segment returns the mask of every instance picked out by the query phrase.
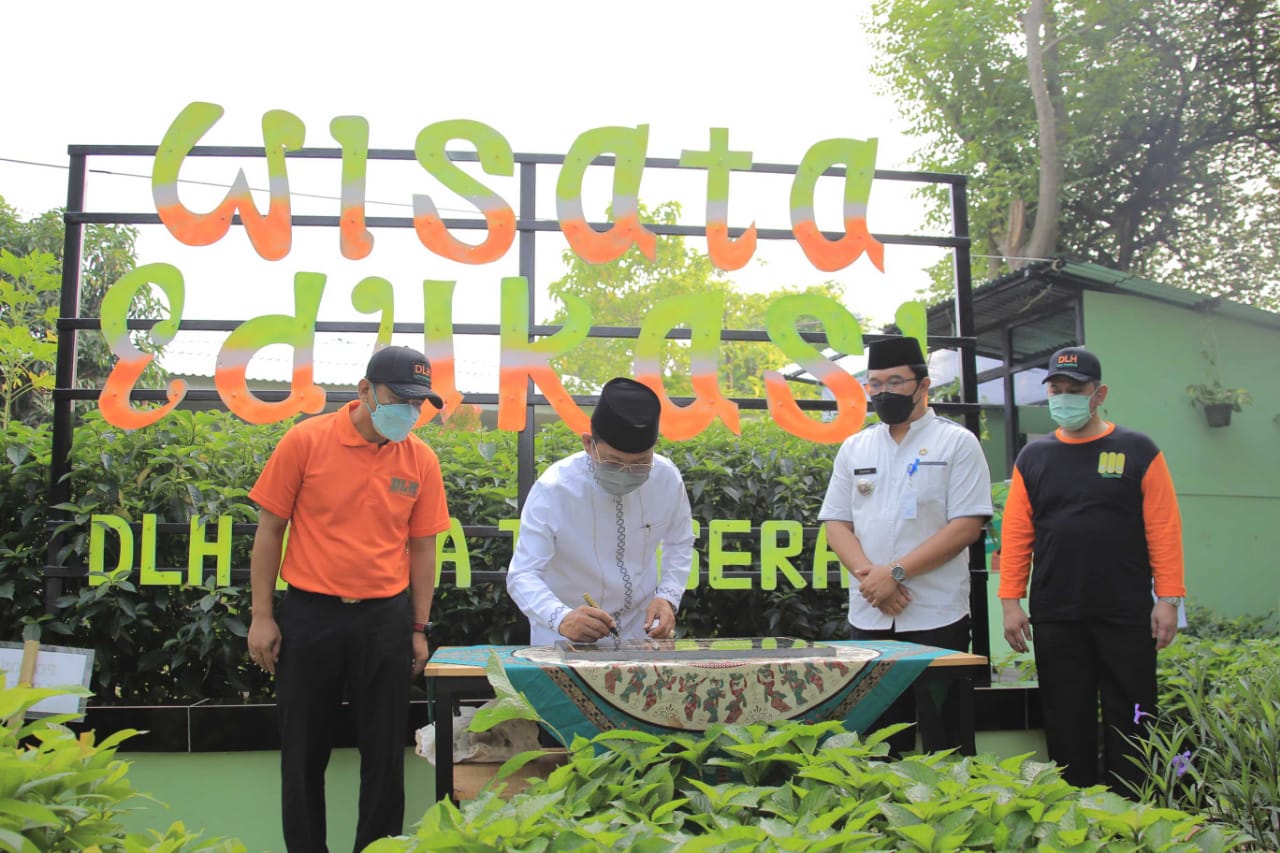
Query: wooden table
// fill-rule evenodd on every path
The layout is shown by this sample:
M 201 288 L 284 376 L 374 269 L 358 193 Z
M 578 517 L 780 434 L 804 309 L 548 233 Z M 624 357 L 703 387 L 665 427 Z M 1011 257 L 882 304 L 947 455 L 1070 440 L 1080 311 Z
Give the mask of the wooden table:
M 488 699 L 494 696 L 482 666 L 438 662 L 433 659 L 425 666 L 431 719 L 435 726 L 436 756 L 436 793 L 438 800 L 454 794 L 453 755 L 454 715 L 462 701 Z M 957 684 L 969 701 L 963 701 L 962 717 L 956 721 L 958 730 L 967 734 L 959 750 L 966 755 L 975 754 L 972 690 L 975 683 L 986 684 L 989 679 L 989 663 L 986 657 L 969 653 L 951 652 L 932 659 L 914 684 L 918 686 L 938 683 Z M 449 652 L 449 647 L 435 650 L 434 655 Z

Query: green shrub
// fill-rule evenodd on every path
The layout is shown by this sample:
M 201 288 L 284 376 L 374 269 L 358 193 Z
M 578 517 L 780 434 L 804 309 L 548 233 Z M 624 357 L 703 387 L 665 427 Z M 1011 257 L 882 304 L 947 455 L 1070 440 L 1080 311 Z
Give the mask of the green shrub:
M 1147 780 L 1137 794 L 1143 801 L 1203 813 L 1223 823 L 1244 829 L 1266 850 L 1280 850 L 1280 638 L 1263 639 L 1213 640 L 1183 639 L 1161 654 L 1159 712 L 1146 738 L 1139 743 Z
M 401 850 L 634 850 L 958 850 L 1226 850 L 1242 848 L 1252 840 L 1236 829 L 1174 809 L 1136 804 L 1099 786 L 1081 790 L 1066 783 L 1055 766 L 1022 756 L 961 758 L 945 752 L 889 761 L 886 739 L 903 726 L 891 726 L 863 738 L 832 720 L 818 724 L 716 725 L 702 733 L 660 735 L 618 730 L 572 741 L 566 763 L 509 800 L 498 797 L 504 780 L 541 753 L 522 753 L 503 764 L 488 789 L 459 808 L 446 799 L 428 808 L 413 838 L 382 840 L 366 849 L 373 853 Z M 485 670 L 498 701 L 475 715 L 471 730 L 483 730 L 511 719 L 539 720 L 535 709 L 511 684 L 495 653 Z
M 1045 850 L 1220 851 L 1238 848 L 1248 841 L 1240 832 L 1178 810 L 1136 804 L 1098 787 L 1081 790 L 1068 785 L 1054 766 L 1019 756 L 1002 760 L 990 755 L 967 759 L 937 752 L 889 762 L 885 739 L 902 726 L 889 727 L 864 739 L 834 723 L 716 726 L 703 733 L 660 735 L 627 731 L 606 731 L 589 740 L 579 737 L 571 744 L 567 763 L 507 801 L 491 789 L 459 808 L 446 799 L 428 808 L 413 839 L 383 840 L 366 849 L 370 852 L 444 850 L 721 851 Z M 536 718 L 536 711 L 512 688 L 495 655 L 486 669 L 499 701 L 493 709 L 477 713 L 471 728 L 485 728 L 510 718 Z M 496 785 L 539 752 L 516 756 L 500 768 Z
M 960 758 L 931 754 L 889 763 L 883 742 L 840 731 L 838 722 L 815 725 L 724 727 L 699 736 L 662 737 L 638 733 L 607 733 L 576 743 L 568 764 L 507 802 L 490 791 L 459 808 L 445 800 L 428 809 L 413 840 L 377 842 L 369 853 L 396 850 L 536 850 L 631 851 L 789 850 L 801 851 L 968 850 L 1231 850 L 1244 843 L 1239 833 L 1176 810 L 1137 805 L 1099 787 L 1083 791 L 1067 784 L 1053 766 L 1018 757 L 1000 760 L 992 756 Z M 726 781 L 715 784 L 700 779 L 702 765 L 729 767 L 754 777 L 781 777 L 777 782 Z
M 51 444 L 51 430 L 47 424 L 32 426 L 14 420 L 3 431 L 5 455 L 0 459 L 4 474 L 0 478 L 0 638 L 11 640 L 22 637 L 29 624 L 43 615 L 43 566 L 45 559 L 45 505 L 47 501 Z
M 96 586 L 74 578 L 59 579 L 60 593 L 52 596 L 42 569 L 46 561 L 49 428 L 12 423 L 6 432 L 0 493 L 0 596 L 0 638 L 55 638 L 59 643 L 111 651 L 96 656 L 92 687 L 101 702 L 152 704 L 270 696 L 270 680 L 243 654 L 249 598 L 246 583 L 139 587 L 136 574 Z M 115 515 L 135 524 L 152 513 L 160 524 L 185 525 L 191 515 L 207 519 L 229 513 L 236 523 L 254 523 L 257 511 L 246 495 L 288 424 L 248 425 L 224 412 L 177 411 L 148 429 L 130 432 L 114 427 L 91 410 L 75 428 L 69 484 L 70 500 L 59 508 L 70 517 L 53 558 L 56 565 L 84 565 L 89 559 L 89 519 L 95 514 Z M 834 448 L 817 449 L 760 417 L 744 417 L 741 437 L 717 427 L 690 441 L 659 445 L 682 468 L 705 545 L 710 519 L 788 519 L 812 526 L 824 492 Z M 811 637 L 843 637 L 846 595 L 842 589 L 794 589 L 783 579 L 777 590 L 716 590 L 708 588 L 704 564 L 702 585 L 687 595 L 680 617 L 683 632 L 701 636 L 792 635 Z M 453 516 L 468 525 L 492 526 L 517 517 L 517 435 L 511 432 L 458 430 L 431 424 L 422 433 L 439 455 Z M 527 641 L 528 623 L 513 605 L 500 578 L 460 588 L 449 582 L 439 588 L 433 612 L 436 644 L 515 643 Z M 503 572 L 511 557 L 510 536 L 468 536 L 466 542 L 473 572 Z M 560 424 L 539 430 L 535 440 L 535 474 L 581 447 L 580 438 Z M 161 568 L 187 565 L 186 533 L 161 533 L 156 540 L 155 564 Z M 233 537 L 232 566 L 247 569 L 253 537 L 245 532 Z M 115 535 L 105 537 L 104 566 L 114 567 L 120 551 Z M 812 536 L 793 562 L 803 571 L 812 564 Z M 729 546 L 754 552 L 753 538 Z
M 126 833 L 119 818 L 142 796 L 135 791 L 127 777 L 128 764 L 114 757 L 119 744 L 136 732 L 124 729 L 95 744 L 92 732 L 78 736 L 63 725 L 71 715 L 47 716 L 23 725 L 20 720 L 27 710 L 46 698 L 69 693 L 80 696 L 86 691 L 57 688 L 6 687 L 0 672 L 0 720 L 15 720 L 0 727 L 0 849 L 17 853 L 86 850 L 173 853 L 184 851 L 213 850 L 241 853 L 246 849 L 238 841 L 217 839 L 203 841 L 176 822 L 163 833 L 152 831 L 145 834 Z
M 247 585 L 217 587 L 211 579 L 198 586 L 137 586 L 136 575 L 95 586 L 73 579 L 63 580 L 51 614 L 44 611 L 48 583 L 41 570 L 46 556 L 47 445 L 29 444 L 29 457 L 14 460 L 15 442 L 47 440 L 48 432 L 43 426 L 13 439 L 6 452 L 17 482 L 6 490 L 5 515 L 21 512 L 24 520 L 0 554 L 6 580 L 0 596 L 11 595 L 16 607 L 0 618 L 9 638 L 26 626 L 25 636 L 107 651 L 96 655 L 92 687 L 101 702 L 156 704 L 258 695 L 269 692 L 269 679 L 243 654 L 249 598 Z M 256 522 L 257 511 L 247 499 L 248 490 L 288 424 L 247 425 L 225 412 L 176 412 L 151 428 L 131 432 L 109 425 L 96 411 L 86 414 L 74 433 L 69 481 L 72 500 L 58 507 L 69 515 L 54 564 L 88 563 L 90 516 L 107 513 L 137 523 L 149 512 L 160 522 L 186 525 L 192 515 L 208 520 L 227 513 L 235 523 Z M 187 536 L 162 534 L 156 537 L 155 564 L 160 567 L 187 565 Z M 231 564 L 248 567 L 251 536 L 234 538 Z M 115 567 L 119 552 L 115 537 L 106 537 L 104 566 Z
M 1193 638 L 1233 640 L 1269 638 L 1280 636 L 1280 610 L 1264 614 L 1255 614 L 1233 617 L 1226 617 L 1208 608 L 1191 602 L 1186 605 L 1188 626 L 1180 631 L 1180 636 Z
M 1180 635 L 1175 643 L 1161 652 L 1158 661 L 1158 713 L 1145 738 L 1135 740 L 1145 774 L 1143 785 L 1132 792 L 1143 802 L 1201 813 L 1250 833 L 1266 850 L 1280 850 L 1280 638 L 1271 626 L 1274 616 L 1225 618 L 1204 608 L 1196 608 L 1189 617 L 1197 631 Z M 1034 659 L 1029 655 L 1015 655 L 1009 663 L 1022 665 L 1029 681 L 1034 681 Z M 1135 713 L 1150 713 L 1153 709 L 1135 709 Z

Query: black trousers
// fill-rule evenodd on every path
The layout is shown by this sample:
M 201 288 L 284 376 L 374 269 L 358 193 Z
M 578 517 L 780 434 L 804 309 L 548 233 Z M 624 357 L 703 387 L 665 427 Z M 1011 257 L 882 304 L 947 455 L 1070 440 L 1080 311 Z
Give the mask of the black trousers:
M 1125 780 L 1138 784 L 1146 772 L 1127 758 L 1140 753 L 1124 739 L 1139 737 L 1151 718 L 1142 716 L 1135 724 L 1135 705 L 1146 714 L 1156 714 L 1156 651 L 1149 625 L 1127 625 L 1085 621 L 1065 622 L 1033 622 L 1033 643 L 1049 758 L 1065 768 L 1064 777 L 1073 785 L 1084 787 L 1103 782 L 1120 794 L 1133 795 L 1120 783 Z M 1099 756 L 1099 699 L 1102 707 L 1102 752 Z
M 282 637 L 276 684 L 281 741 L 282 829 L 289 853 L 326 853 L 325 776 L 342 701 L 349 701 L 360 755 L 360 789 L 354 851 L 358 851 L 382 836 L 402 834 L 404 813 L 404 756 L 408 718 L 412 649 L 412 608 L 408 594 L 344 605 L 339 599 L 290 588 L 277 617 Z
M 873 724 L 872 731 L 894 723 L 917 721 L 923 750 L 930 752 L 955 747 L 965 754 L 973 754 L 975 750 L 972 730 L 962 721 L 972 721 L 972 709 L 963 708 L 961 703 L 972 702 L 970 693 L 954 685 L 918 683 L 902 694 Z M 850 625 L 850 638 L 854 640 L 895 640 L 967 652 L 970 644 L 970 618 L 967 614 L 959 621 L 937 628 L 913 631 L 900 631 L 895 628 L 867 630 Z M 893 755 L 898 756 L 915 748 L 915 729 L 909 729 L 892 736 L 888 741 Z

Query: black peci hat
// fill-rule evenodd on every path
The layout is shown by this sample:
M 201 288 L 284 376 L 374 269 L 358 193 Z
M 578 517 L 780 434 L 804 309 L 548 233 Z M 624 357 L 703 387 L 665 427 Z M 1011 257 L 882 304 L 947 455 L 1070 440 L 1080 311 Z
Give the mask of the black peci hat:
M 915 337 L 898 337 L 874 342 L 869 345 L 867 370 L 885 369 L 907 365 L 922 365 L 927 363 L 918 340 Z
M 431 388 L 431 365 L 422 353 L 409 347 L 391 346 L 377 351 L 369 361 L 366 370 L 366 378 L 372 383 L 385 385 L 398 396 L 404 399 L 427 399 L 438 409 L 443 408 L 443 401 Z
M 659 398 L 653 390 L 630 378 L 621 377 L 610 380 L 601 390 L 598 403 L 591 416 L 592 435 L 618 450 L 627 453 L 640 453 L 653 448 L 657 442 L 661 409 Z

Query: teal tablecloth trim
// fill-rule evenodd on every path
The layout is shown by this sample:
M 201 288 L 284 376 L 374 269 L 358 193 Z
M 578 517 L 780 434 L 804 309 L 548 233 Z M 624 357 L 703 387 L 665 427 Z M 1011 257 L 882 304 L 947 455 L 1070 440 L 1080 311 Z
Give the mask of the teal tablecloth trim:
M 600 699 L 597 690 L 582 679 L 570 664 L 535 663 L 515 656 L 524 646 L 469 646 L 437 650 L 431 662 L 485 667 L 492 652 L 496 652 L 514 688 L 526 696 L 542 718 L 570 742 L 576 734 L 589 738 L 603 730 L 617 728 L 662 734 L 684 729 L 657 725 L 630 715 L 614 705 Z M 950 650 L 893 641 L 822 641 L 826 644 L 857 646 L 873 650 L 879 655 L 864 665 L 849 683 L 820 703 L 783 719 L 811 722 L 841 719 L 847 730 L 865 732 L 894 700 L 913 684 L 935 658 L 954 653 Z

